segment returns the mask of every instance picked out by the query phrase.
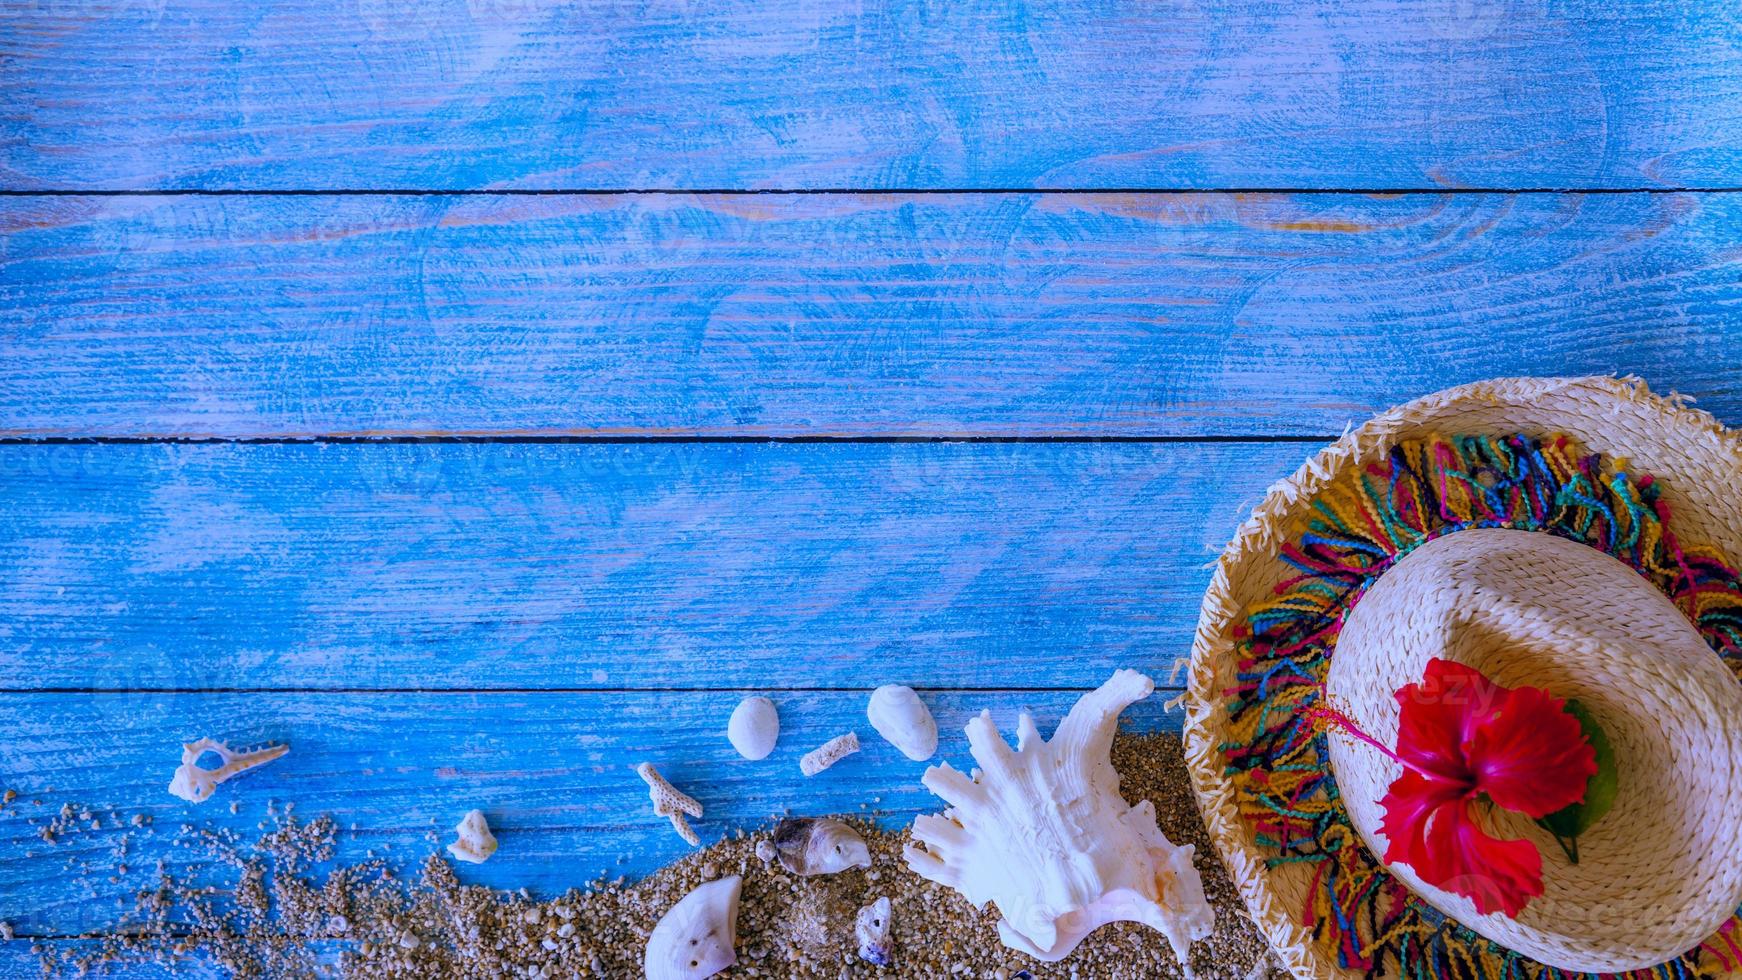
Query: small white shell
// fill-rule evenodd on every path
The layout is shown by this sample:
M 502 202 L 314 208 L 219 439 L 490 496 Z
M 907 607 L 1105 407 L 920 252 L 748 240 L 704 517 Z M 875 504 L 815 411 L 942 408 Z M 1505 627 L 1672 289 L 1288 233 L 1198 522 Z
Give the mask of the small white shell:
M 698 980 L 715 975 L 736 963 L 735 943 L 741 876 L 733 875 L 702 884 L 674 904 L 654 927 L 644 953 L 644 972 L 647 980 Z
M 892 958 L 892 945 L 890 938 L 892 923 L 892 909 L 889 897 L 880 897 L 871 904 L 860 909 L 857 915 L 855 930 L 860 958 L 874 965 L 888 965 Z
M 780 728 L 778 713 L 772 701 L 765 697 L 754 696 L 743 699 L 737 706 L 730 717 L 727 730 L 728 739 L 743 758 L 754 761 L 766 758 L 776 747 Z
M 772 840 L 780 864 L 789 871 L 802 876 L 831 874 L 855 867 L 870 867 L 872 863 L 867 845 L 862 836 L 845 823 L 830 818 L 787 818 L 776 826 Z
M 498 844 L 489 827 L 482 811 L 474 809 L 466 814 L 456 827 L 457 840 L 446 847 L 455 859 L 471 863 L 482 863 L 496 852 Z
M 850 732 L 832 739 L 800 758 L 801 772 L 807 777 L 815 776 L 849 755 L 859 752 L 861 748 L 856 733 Z
M 275 745 L 248 752 L 233 751 L 225 744 L 210 738 L 202 738 L 194 742 L 184 744 L 181 764 L 175 771 L 167 790 L 172 794 L 191 803 L 202 803 L 210 798 L 218 785 L 242 773 L 275 760 L 288 752 L 288 745 Z M 221 760 L 218 768 L 208 769 L 200 766 L 197 761 L 207 752 L 213 753 Z
M 878 688 L 872 694 L 867 707 L 867 716 L 871 724 L 881 736 L 900 750 L 912 761 L 925 761 L 935 754 L 938 742 L 937 727 L 932 714 L 911 688 L 897 685 L 885 685 Z

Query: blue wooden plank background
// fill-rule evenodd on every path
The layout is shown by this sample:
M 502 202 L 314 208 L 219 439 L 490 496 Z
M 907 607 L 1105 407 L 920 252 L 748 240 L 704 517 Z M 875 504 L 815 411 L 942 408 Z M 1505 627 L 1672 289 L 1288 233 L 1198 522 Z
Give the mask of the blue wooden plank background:
M 15 362 L 0 392 L 0 435 L 221 437 L 366 435 L 803 436 L 922 435 L 1321 436 L 1421 390 L 1503 374 L 1643 372 L 1727 417 L 1742 417 L 1736 361 L 1722 356 L 1742 338 L 1741 194 L 1609 195 L 881 195 L 0 199 L 0 226 L 10 227 L 0 279 Z
M 467 879 L 548 893 L 685 854 L 629 768 L 648 758 L 705 801 L 709 838 L 782 812 L 867 811 L 894 825 L 933 805 L 908 764 L 862 724 L 867 689 L 890 681 L 927 687 L 955 762 L 969 711 L 1032 705 L 1047 722 L 1117 666 L 1166 676 L 1188 646 L 1208 561 L 1266 487 L 1353 419 L 1443 385 L 1503 374 L 1634 372 L 1742 422 L 1742 14 L 1732 5 L 1440 0 L 950 3 L 738 2 L 43 0 L 0 6 L 0 636 L 0 785 L 24 796 L 0 815 L 0 920 L 55 943 L 102 925 L 155 861 L 186 862 L 166 841 L 184 819 L 248 832 L 273 798 L 354 826 L 346 846 L 418 860 L 474 805 L 502 830 L 502 851 Z M 162 791 L 184 739 L 289 740 L 293 753 L 193 810 Z M 114 827 L 43 844 L 31 823 L 63 803 L 156 820 L 112 883 Z M 724 717 L 747 690 L 774 693 L 787 733 L 774 759 L 745 764 L 724 743 Z M 868 750 L 812 781 L 796 774 L 796 754 L 856 726 Z M 1129 713 L 1138 729 L 1170 728 L 1163 693 Z M 0 944 L 0 977 L 32 969 L 22 940 Z
M 0 71 L 5 186 L 16 188 L 843 188 L 1174 187 L 1178 188 L 1737 187 L 1742 150 L 1742 15 L 1732 3 L 1623 4 L 1600 0 L 1076 0 L 840 3 L 829 0 L 562 2 L 555 0 L 369 0 L 340 4 L 324 0 L 43 0 L 8 6 Z
M 0 559 L 11 585 L 0 597 L 0 674 L 9 686 L 77 688 L 823 688 L 896 682 L 925 686 L 1094 687 L 1122 665 L 1165 666 L 1186 653 L 1207 568 L 1234 522 L 1302 454 L 1299 445 L 1046 443 L 851 444 L 0 446 Z

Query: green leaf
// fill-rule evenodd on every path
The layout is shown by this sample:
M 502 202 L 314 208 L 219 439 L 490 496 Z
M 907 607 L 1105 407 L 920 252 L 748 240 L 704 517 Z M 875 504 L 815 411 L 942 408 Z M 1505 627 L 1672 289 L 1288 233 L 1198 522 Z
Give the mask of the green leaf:
M 1588 782 L 1583 801 L 1572 804 L 1536 822 L 1555 835 L 1572 863 L 1578 863 L 1576 838 L 1588 830 L 1610 811 L 1618 795 L 1618 773 L 1612 747 L 1592 714 L 1578 700 L 1568 699 L 1565 709 L 1579 721 L 1583 734 L 1595 751 L 1597 770 Z

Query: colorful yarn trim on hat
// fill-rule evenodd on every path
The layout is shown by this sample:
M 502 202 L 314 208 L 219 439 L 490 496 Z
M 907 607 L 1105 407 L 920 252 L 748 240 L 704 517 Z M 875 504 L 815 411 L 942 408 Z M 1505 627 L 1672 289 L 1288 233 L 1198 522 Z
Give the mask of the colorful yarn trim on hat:
M 1350 822 L 1330 770 L 1326 738 L 1305 721 L 1305 711 L 1317 702 L 1344 616 L 1367 587 L 1402 556 L 1434 538 L 1474 527 L 1543 531 L 1596 547 L 1635 568 L 1673 600 L 1713 648 L 1742 679 L 1742 582 L 1720 556 L 1677 539 L 1669 530 L 1670 513 L 1651 477 L 1631 474 L 1563 437 L 1516 437 L 1432 437 L 1393 446 L 1387 460 L 1319 493 L 1280 556 L 1300 574 L 1279 584 L 1275 598 L 1253 605 L 1237 635 L 1240 657 L 1236 687 L 1227 692 L 1232 738 L 1222 746 L 1241 817 L 1253 827 L 1258 845 L 1274 852 L 1269 864 L 1306 863 L 1316 866 L 1303 921 L 1317 941 L 1337 948 L 1339 965 L 1368 975 L 1455 980 L 1574 977 L 1493 943 L 1418 899 L 1368 851 Z M 1706 943 L 1667 963 L 1630 977 L 1704 978 L 1742 969 L 1741 912 Z

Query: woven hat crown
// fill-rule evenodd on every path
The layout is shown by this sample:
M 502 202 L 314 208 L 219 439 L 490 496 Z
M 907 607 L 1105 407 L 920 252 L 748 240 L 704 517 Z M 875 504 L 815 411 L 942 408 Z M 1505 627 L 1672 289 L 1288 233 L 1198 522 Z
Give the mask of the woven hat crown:
M 1495 837 L 1530 840 L 1542 856 L 1544 890 L 1514 919 L 1499 913 L 1479 917 L 1470 898 L 1427 884 L 1407 865 L 1391 864 L 1390 871 L 1436 908 L 1514 950 L 1561 969 L 1608 973 L 1647 968 L 1675 957 L 1712 935 L 1742 902 L 1742 771 L 1742 688 L 1680 610 L 1636 572 L 1595 548 L 1536 531 L 1473 529 L 1429 541 L 1386 570 L 1347 613 L 1325 684 L 1328 695 L 1361 729 L 1389 745 L 1396 743 L 1401 707 L 1394 692 L 1421 679 L 1429 661 L 1438 657 L 1472 666 L 1506 687 L 1535 686 L 1562 698 L 1576 698 L 1599 722 L 1615 751 L 1620 790 L 1614 809 L 1579 838 L 1580 861 L 1574 865 L 1549 833 L 1519 813 L 1477 806 L 1474 811 Z M 1375 855 L 1387 853 L 1381 799 L 1403 768 L 1372 747 L 1351 738 L 1330 739 L 1331 768 L 1352 822 Z

